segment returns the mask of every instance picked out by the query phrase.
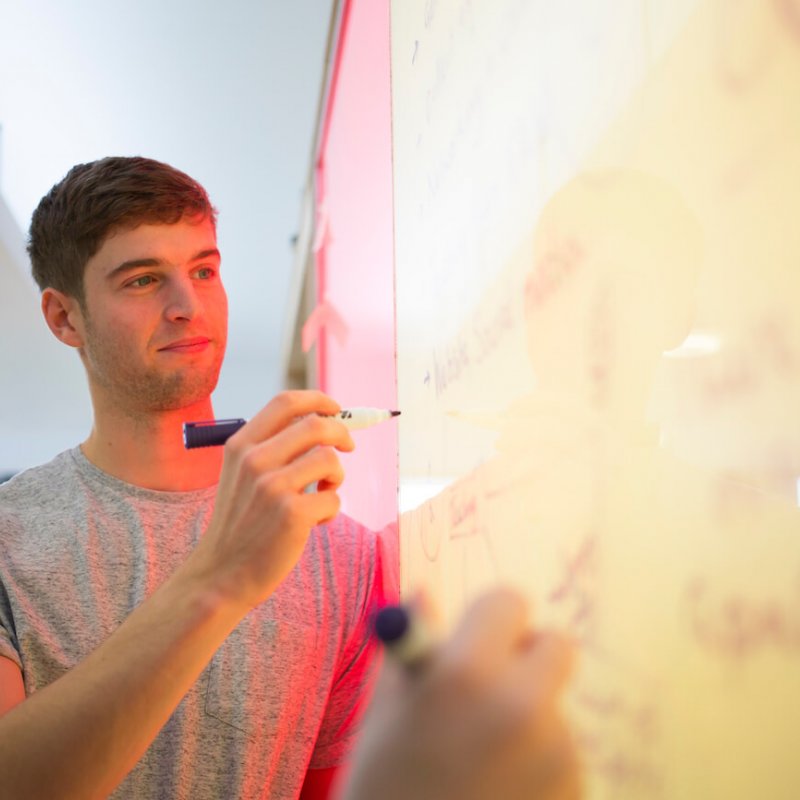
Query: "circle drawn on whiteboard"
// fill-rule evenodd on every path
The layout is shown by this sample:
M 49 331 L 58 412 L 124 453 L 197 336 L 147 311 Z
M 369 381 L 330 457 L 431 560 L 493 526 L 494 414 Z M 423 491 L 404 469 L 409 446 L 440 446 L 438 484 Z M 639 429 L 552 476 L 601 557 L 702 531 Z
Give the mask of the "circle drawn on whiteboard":
M 420 533 L 420 539 L 424 556 L 431 562 L 437 562 L 441 548 L 441 536 L 436 524 L 436 516 L 434 511 L 432 501 L 427 502 L 427 519 L 421 520 Z

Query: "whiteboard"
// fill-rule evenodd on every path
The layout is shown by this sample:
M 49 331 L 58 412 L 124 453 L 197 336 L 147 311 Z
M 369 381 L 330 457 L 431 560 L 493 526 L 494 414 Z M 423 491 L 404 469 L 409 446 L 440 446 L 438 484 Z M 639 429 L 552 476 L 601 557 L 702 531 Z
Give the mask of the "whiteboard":
M 531 599 L 538 622 L 567 630 L 580 647 L 580 668 L 567 702 L 584 758 L 590 798 L 795 798 L 800 785 L 800 508 L 800 3 L 790 0 L 493 0 L 405 0 L 392 4 L 392 66 L 398 398 L 403 414 L 399 437 L 401 573 L 404 594 L 425 586 L 450 624 L 471 597 L 496 582 L 513 583 Z

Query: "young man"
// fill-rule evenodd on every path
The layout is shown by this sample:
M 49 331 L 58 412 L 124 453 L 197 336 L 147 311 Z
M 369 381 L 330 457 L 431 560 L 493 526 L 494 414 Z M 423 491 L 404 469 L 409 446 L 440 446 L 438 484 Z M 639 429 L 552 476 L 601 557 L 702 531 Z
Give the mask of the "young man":
M 45 465 L 20 474 L 0 489 L 0 715 L 10 710 L 3 785 L 39 797 L 193 798 L 324 797 L 352 742 L 361 708 L 368 694 L 374 651 L 368 620 L 383 591 L 375 537 L 338 513 L 337 489 L 344 475 L 335 452 L 354 447 L 345 426 L 327 417 L 339 409 L 333 400 L 317 392 L 281 393 L 222 447 L 187 451 L 182 442 L 182 422 L 213 418 L 211 403 L 226 345 L 227 301 L 221 278 L 213 209 L 204 190 L 188 176 L 164 164 L 141 158 L 109 158 L 75 167 L 43 198 L 32 219 L 29 250 L 46 322 L 57 339 L 77 350 L 87 373 L 95 421 L 86 441 Z
M 347 429 L 327 416 L 339 408 L 319 392 L 285 393 L 274 399 L 221 449 L 184 450 L 182 421 L 213 417 L 210 400 L 225 348 L 226 314 L 212 210 L 203 189 L 181 172 L 150 160 L 113 158 L 75 167 L 42 201 L 32 220 L 30 250 L 47 324 L 62 342 L 77 349 L 86 369 L 94 411 L 94 427 L 85 443 L 0 487 L 0 771 L 4 796 L 26 798 L 263 798 L 326 797 L 349 749 L 369 684 L 374 645 L 369 626 L 372 609 L 382 600 L 380 557 L 373 536 L 337 513 L 342 470 L 334 451 L 353 449 Z M 432 653 L 422 676 L 410 678 L 390 665 L 342 797 L 348 800 L 538 798 L 572 800 L 581 791 L 573 744 L 562 722 L 558 700 L 569 670 L 569 648 L 553 634 L 531 634 L 522 600 L 500 590 L 476 603 L 452 638 Z

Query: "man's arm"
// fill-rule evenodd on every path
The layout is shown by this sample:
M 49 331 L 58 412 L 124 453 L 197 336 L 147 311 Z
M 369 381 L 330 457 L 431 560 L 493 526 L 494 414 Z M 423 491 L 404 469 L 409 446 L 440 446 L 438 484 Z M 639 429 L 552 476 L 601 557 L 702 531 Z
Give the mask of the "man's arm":
M 8 658 L 0 656 L 0 717 L 16 705 L 23 701 L 25 697 L 24 687 L 21 670 L 17 664 Z
M 332 787 L 341 768 L 335 767 L 334 768 L 318 769 L 310 769 L 306 774 L 299 800 L 326 800 L 332 796 Z
M 215 508 L 208 530 L 186 562 L 97 649 L 57 681 L 15 706 L 0 719 L 0 772 L 5 792 L 18 797 L 105 798 L 134 766 L 226 636 L 252 607 L 269 597 L 300 557 L 311 527 L 336 515 L 340 503 L 336 491 L 344 475 L 333 449 L 352 450 L 352 438 L 341 423 L 315 415 L 337 413 L 338 405 L 318 392 L 290 392 L 279 396 L 228 441 Z M 305 493 L 305 486 L 318 481 L 318 492 Z

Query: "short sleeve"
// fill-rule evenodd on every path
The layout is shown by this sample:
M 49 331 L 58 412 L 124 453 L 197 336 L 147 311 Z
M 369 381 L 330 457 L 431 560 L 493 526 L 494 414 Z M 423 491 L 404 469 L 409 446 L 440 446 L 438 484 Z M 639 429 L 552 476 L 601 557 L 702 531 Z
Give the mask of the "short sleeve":
M 22 670 L 22 664 L 20 656 L 7 633 L 3 628 L 0 628 L 0 657 L 5 657 L 17 664 Z
M 8 596 L 2 581 L 2 576 L 0 573 L 0 656 L 7 658 L 13 661 L 22 669 L 22 663 L 14 632 L 13 617 L 11 612 L 11 608 Z
M 5 657 L 13 661 L 22 668 L 21 658 L 17 641 L 12 609 L 6 582 L 7 560 L 11 547 L 12 533 L 16 533 L 16 527 L 13 523 L 13 518 L 6 513 L 5 506 L 0 504 L 0 656 Z

